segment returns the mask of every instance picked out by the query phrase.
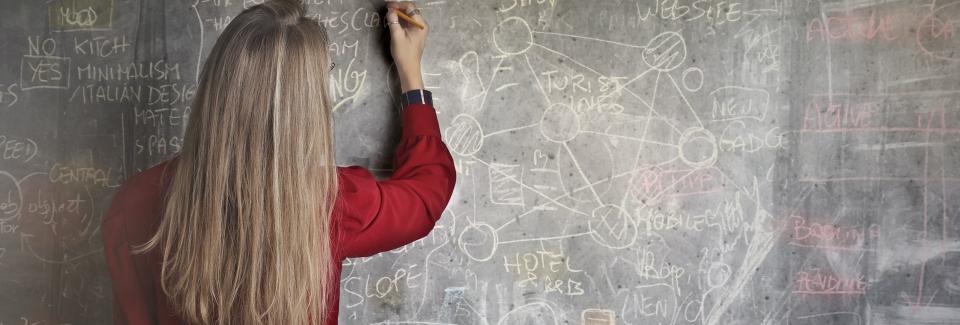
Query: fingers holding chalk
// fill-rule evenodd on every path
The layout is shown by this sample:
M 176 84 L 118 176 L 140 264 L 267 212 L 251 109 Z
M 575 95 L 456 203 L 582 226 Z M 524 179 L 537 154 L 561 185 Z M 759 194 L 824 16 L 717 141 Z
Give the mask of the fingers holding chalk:
M 427 29 L 428 26 L 421 13 L 414 2 L 410 1 L 387 1 L 388 13 L 388 23 L 395 20 L 389 20 L 395 14 L 398 18 L 411 25 L 418 27 L 420 29 Z
M 401 37 L 405 34 L 404 30 L 399 21 L 400 19 L 397 13 L 398 11 L 394 9 L 389 9 L 385 17 L 387 26 L 389 29 L 392 37 L 396 38 Z
M 416 26 L 421 29 L 425 29 L 427 28 L 424 23 L 422 23 L 414 18 L 409 16 L 409 15 L 401 11 L 395 11 L 398 16 L 398 17 L 415 26 Z M 415 16 L 419 18 L 419 15 Z

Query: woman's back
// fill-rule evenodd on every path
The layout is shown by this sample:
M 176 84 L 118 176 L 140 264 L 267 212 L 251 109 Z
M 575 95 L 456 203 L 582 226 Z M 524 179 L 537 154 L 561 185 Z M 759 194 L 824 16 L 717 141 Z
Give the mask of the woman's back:
M 329 324 L 335 324 L 341 259 L 369 255 L 395 248 L 427 235 L 450 198 L 455 181 L 454 163 L 442 141 L 433 105 L 424 103 L 406 106 L 402 114 L 404 129 L 394 160 L 394 175 L 387 181 L 376 181 L 366 168 L 335 166 L 327 74 L 327 35 L 322 26 L 306 16 L 306 9 L 297 0 L 275 0 L 249 8 L 232 20 L 217 41 L 203 67 L 182 151 L 178 156 L 127 180 L 115 197 L 102 225 L 103 241 L 114 287 L 116 323 L 291 324 L 315 323 L 316 315 L 326 315 Z M 421 86 L 419 63 L 426 31 L 405 32 L 396 21 L 390 24 L 394 54 L 404 90 L 415 84 Z M 387 18 L 397 19 L 392 10 Z
M 456 179 L 452 158 L 441 140 L 433 108 L 427 105 L 413 105 L 405 109 L 403 135 L 394 159 L 396 170 L 389 180 L 377 181 L 367 169 L 356 166 L 338 167 L 339 192 L 331 218 L 333 232 L 331 243 L 336 254 L 330 263 L 338 280 L 343 258 L 368 256 L 399 247 L 423 237 L 432 229 L 450 198 Z M 159 279 L 161 255 L 155 250 L 147 254 L 131 254 L 132 246 L 147 241 L 155 233 L 162 216 L 163 202 L 177 159 L 173 158 L 128 179 L 113 199 L 113 203 L 104 220 L 102 230 L 108 265 L 112 275 L 115 297 L 114 318 L 118 324 L 184 324 L 162 294 Z M 336 324 L 337 308 L 329 310 L 326 324 Z M 336 307 L 339 299 L 339 286 L 333 286 L 332 305 Z

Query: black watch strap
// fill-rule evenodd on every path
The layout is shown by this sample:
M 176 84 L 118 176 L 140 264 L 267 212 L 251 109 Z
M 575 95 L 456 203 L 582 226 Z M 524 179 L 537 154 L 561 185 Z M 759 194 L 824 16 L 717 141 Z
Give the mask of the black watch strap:
M 404 108 L 412 104 L 425 104 L 432 105 L 432 94 L 430 91 L 423 89 L 415 89 L 402 93 L 400 97 L 401 107 Z

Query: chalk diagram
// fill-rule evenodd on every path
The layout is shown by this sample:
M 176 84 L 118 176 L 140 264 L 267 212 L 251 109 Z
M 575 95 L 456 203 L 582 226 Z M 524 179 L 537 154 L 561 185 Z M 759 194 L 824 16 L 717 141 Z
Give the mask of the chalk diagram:
M 93 237 L 97 234 L 94 201 L 94 196 L 88 187 L 82 184 L 58 182 L 48 173 L 31 173 L 18 180 L 12 175 L 6 172 L 0 171 L 0 184 L 4 190 L 0 192 L 6 201 L 0 204 L 0 222 L 16 224 L 19 234 L 19 250 L 40 262 L 75 266 L 83 263 L 84 259 L 100 252 L 99 244 L 93 242 Z
M 478 109 L 457 115 L 443 132 L 445 140 L 454 154 L 481 167 L 489 183 L 487 189 L 474 189 L 473 195 L 487 196 L 494 205 L 516 207 L 520 214 L 507 220 L 474 215 L 457 239 L 459 249 L 472 260 L 480 262 L 491 260 L 499 246 L 525 242 L 587 237 L 609 249 L 623 249 L 634 244 L 640 234 L 636 217 L 628 213 L 627 205 L 647 206 L 662 199 L 677 183 L 698 171 L 715 170 L 720 152 L 715 134 L 708 130 L 687 97 L 703 88 L 703 71 L 695 67 L 680 69 L 686 60 L 687 48 L 684 38 L 679 33 L 668 31 L 655 36 L 642 46 L 574 35 L 534 31 L 523 18 L 512 17 L 504 20 L 493 30 L 493 42 L 498 53 L 495 69 L 488 82 L 474 76 L 483 90 L 472 95 L 480 101 Z M 564 53 L 542 44 L 555 39 L 575 39 L 602 52 L 606 47 L 640 51 L 642 62 L 635 62 L 640 72 L 608 88 L 600 100 L 629 103 L 620 109 L 589 115 L 579 112 L 574 103 L 560 100 L 547 88 L 555 86 L 532 63 L 551 59 L 571 63 L 571 69 L 604 79 L 604 74 Z M 536 96 L 543 106 L 517 108 L 512 112 L 491 105 L 490 97 Z M 534 150 L 532 168 L 527 155 L 530 146 L 517 150 L 503 150 L 512 143 L 510 139 L 537 139 L 540 147 Z M 529 237 L 516 226 L 528 219 L 534 224 L 565 225 L 560 232 L 538 226 L 536 237 Z M 516 118 L 515 127 L 495 128 L 478 122 L 491 120 L 488 114 L 499 114 Z M 650 186 L 665 168 L 679 174 L 670 185 Z M 609 170 L 585 169 L 584 166 L 608 166 Z M 476 60 L 476 55 L 465 55 L 462 61 Z M 510 93 L 527 85 L 529 89 Z M 537 115 L 525 115 L 526 111 L 535 111 Z M 488 147 L 499 148 L 494 153 Z

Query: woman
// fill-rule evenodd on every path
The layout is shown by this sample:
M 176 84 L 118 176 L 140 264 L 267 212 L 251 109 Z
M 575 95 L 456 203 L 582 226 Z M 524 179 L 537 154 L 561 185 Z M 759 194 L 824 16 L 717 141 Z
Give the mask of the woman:
M 411 3 L 389 5 L 386 19 L 391 35 L 391 51 L 398 70 L 403 94 L 402 134 L 394 161 L 395 172 L 389 180 L 377 181 L 364 167 L 335 167 L 331 105 L 329 101 L 327 39 L 323 26 L 305 16 L 306 10 L 298 0 L 276 0 L 247 9 L 226 27 L 204 64 L 181 154 L 127 180 L 117 193 L 102 223 L 102 235 L 114 293 L 114 317 L 116 324 L 320 324 L 337 324 L 340 267 L 343 258 L 368 256 L 405 245 L 428 234 L 450 198 L 456 180 L 452 158 L 441 139 L 435 112 L 423 88 L 419 64 L 428 31 L 398 21 L 397 10 L 403 10 L 425 23 Z

